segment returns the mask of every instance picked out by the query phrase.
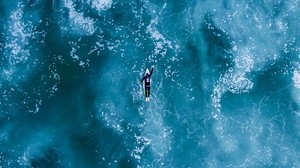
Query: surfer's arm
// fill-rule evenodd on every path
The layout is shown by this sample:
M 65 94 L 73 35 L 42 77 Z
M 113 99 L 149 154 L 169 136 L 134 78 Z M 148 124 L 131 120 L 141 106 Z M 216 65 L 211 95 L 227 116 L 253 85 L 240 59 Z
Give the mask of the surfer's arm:
M 152 74 L 154 69 L 152 65 L 151 73 L 150 71 L 150 77 Z
M 145 81 L 145 76 L 139 81 L 143 82 L 144 79 Z

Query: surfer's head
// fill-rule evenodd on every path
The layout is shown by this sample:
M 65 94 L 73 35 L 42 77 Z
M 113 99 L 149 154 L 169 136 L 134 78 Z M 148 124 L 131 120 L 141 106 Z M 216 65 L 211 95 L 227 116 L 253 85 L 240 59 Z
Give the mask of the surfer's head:
M 150 75 L 150 72 L 148 68 L 147 67 L 145 75 L 147 76 Z

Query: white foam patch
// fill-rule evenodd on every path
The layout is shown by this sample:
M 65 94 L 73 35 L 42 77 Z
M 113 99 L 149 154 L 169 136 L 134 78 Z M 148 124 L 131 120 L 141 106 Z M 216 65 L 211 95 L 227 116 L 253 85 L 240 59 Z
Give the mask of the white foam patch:
M 68 44 L 71 46 L 70 55 L 73 59 L 74 62 L 77 62 L 80 67 L 84 68 L 89 66 L 89 59 L 85 59 L 85 60 L 78 56 L 80 55 L 77 54 L 77 50 L 80 49 L 80 45 L 77 44 L 79 43 L 72 41 L 71 40 Z M 81 40 L 81 38 L 79 38 L 78 42 L 82 41 Z
M 297 67 L 295 70 L 294 68 L 292 79 L 292 83 L 294 87 L 292 89 L 292 97 L 295 102 L 299 105 L 300 103 L 300 72 Z M 295 116 L 294 121 L 294 126 L 299 132 L 300 130 L 299 122 L 300 120 L 300 112 L 299 110 L 295 110 L 294 112 Z M 298 67 L 298 63 L 294 66 Z
M 39 41 L 41 37 L 45 37 L 46 32 L 44 31 L 38 32 L 37 29 L 38 25 L 42 22 L 38 22 L 35 14 L 29 14 L 24 12 L 26 7 L 22 2 L 16 3 L 16 8 L 7 13 L 11 15 L 3 23 L 2 31 L 2 35 L 4 42 L 0 45 L 3 50 L 2 61 L 2 67 L 0 67 L 0 75 L 3 80 L 7 81 L 13 87 L 10 89 L 16 89 L 11 92 L 25 92 L 17 87 L 18 84 L 27 80 L 29 75 L 33 73 L 35 69 L 39 62 L 38 48 L 36 48 L 36 42 L 31 45 L 31 41 Z M 10 103 L 9 97 L 5 101 Z M 39 107 L 35 107 L 35 111 L 38 111 Z
M 221 104 L 220 104 L 222 97 L 222 95 L 228 91 L 229 91 L 236 94 L 248 93 L 253 87 L 254 83 L 247 77 L 247 73 L 253 71 L 254 65 L 254 59 L 252 58 L 251 49 L 247 48 L 243 49 L 236 49 L 235 51 L 234 66 L 228 69 L 224 74 L 220 74 L 220 76 L 218 80 L 214 86 L 212 96 L 211 94 L 212 104 L 216 111 L 212 113 L 212 116 L 217 119 L 223 116 L 220 114 Z
M 50 77 L 54 83 L 46 89 L 46 92 L 49 93 L 49 94 L 48 98 L 53 97 L 56 91 L 57 93 L 58 89 L 58 85 L 60 82 L 61 77 L 60 76 L 58 72 L 57 71 L 57 66 L 56 64 L 52 64 L 48 66 L 50 67 L 48 68 L 51 73 L 52 74 L 48 77 Z M 54 58 L 55 62 L 59 62 L 62 63 L 63 61 L 63 59 L 61 55 L 55 56 L 54 54 Z M 43 75 L 41 79 L 43 81 L 45 76 Z
M 156 62 L 161 59 L 165 56 L 169 48 L 170 49 L 174 49 L 172 42 L 168 40 L 157 30 L 156 26 L 158 23 L 158 18 L 154 18 L 156 19 L 151 20 L 150 24 L 147 27 L 147 33 L 149 33 L 151 37 L 154 41 L 155 45 L 154 53 L 150 56 L 149 55 L 149 60 Z M 159 58 L 157 58 L 157 56 L 162 56 Z
M 243 73 L 250 72 L 253 70 L 254 64 L 254 60 L 250 49 L 246 47 L 244 48 L 246 49 L 239 49 L 235 55 L 234 61 L 235 67 L 235 68 Z
M 218 112 L 220 112 L 221 104 L 220 104 L 222 97 L 222 96 L 225 92 L 229 91 L 236 94 L 246 93 L 250 91 L 253 87 L 253 82 L 245 77 L 244 74 L 238 74 L 226 73 L 224 76 L 220 77 L 220 78 L 217 84 L 214 86 L 213 93 L 211 96 L 212 102 L 212 104 Z M 213 112 L 213 117 L 216 118 L 221 114 L 214 114 Z
M 39 111 L 40 107 L 42 103 L 42 102 L 41 98 L 40 100 L 35 100 L 35 109 L 33 110 L 29 110 L 29 112 L 34 113 L 40 112 Z
M 226 73 L 225 75 L 220 78 L 221 88 L 222 86 L 224 87 L 229 91 L 233 93 L 239 93 L 237 94 L 249 92 L 252 88 L 253 86 L 253 82 L 245 77 L 244 74 L 234 74 Z
M 18 157 L 17 162 L 18 162 L 20 166 L 30 166 L 31 165 L 31 161 L 30 161 L 32 158 L 30 155 L 28 150 L 27 150 L 23 152 L 23 155 Z
M 122 120 L 123 122 L 122 116 L 119 115 L 117 110 L 113 103 L 101 103 L 100 106 L 101 107 L 99 111 L 100 115 L 100 117 L 99 118 L 104 121 L 104 122 L 108 128 L 111 128 L 115 130 L 119 133 L 123 133 L 124 129 L 121 125 L 122 125 Z
M 294 87 L 300 89 L 300 72 L 298 70 L 294 70 L 293 73 L 293 77 L 292 78 Z
M 105 10 L 106 10 L 112 7 L 112 2 L 113 4 L 112 0 L 92 0 L 91 3 L 93 8 L 97 9 L 98 11 Z
M 67 32 L 71 29 L 74 31 L 72 32 L 80 35 L 91 35 L 96 31 L 96 27 L 94 26 L 96 21 L 89 17 L 84 16 L 84 13 L 76 11 L 74 4 L 72 0 L 65 0 L 65 7 L 69 9 L 69 16 L 71 23 L 65 31 L 67 31 Z M 63 28 L 62 30 L 64 30 Z
M 24 6 L 20 3 L 19 3 L 16 10 L 11 13 L 10 19 L 8 23 L 9 23 L 9 28 L 7 33 L 5 33 L 6 37 L 6 40 L 4 48 L 5 48 L 4 56 L 6 57 L 7 63 L 7 68 L 3 69 L 2 71 L 2 75 L 6 80 L 11 81 L 13 78 L 16 82 L 19 78 L 13 76 L 17 73 L 15 66 L 17 66 L 17 64 L 23 63 L 27 63 L 30 54 L 28 49 L 24 49 L 28 42 L 28 39 L 33 37 L 33 33 L 35 30 L 34 26 L 29 21 L 26 25 L 22 20 L 22 16 L 24 15 L 23 10 Z
M 140 164 L 144 150 L 150 145 L 151 141 L 147 138 L 143 136 L 139 136 L 135 135 L 136 143 L 135 147 L 131 153 L 131 155 L 134 159 L 135 158 Z
M 172 132 L 173 131 L 169 128 L 165 126 L 162 116 L 158 114 L 160 110 L 154 111 L 149 110 L 150 114 L 148 114 L 150 115 L 144 114 L 147 115 L 146 122 L 143 131 L 143 135 L 149 139 L 150 141 L 150 145 L 154 155 L 159 158 L 163 159 L 170 149 L 170 136 Z

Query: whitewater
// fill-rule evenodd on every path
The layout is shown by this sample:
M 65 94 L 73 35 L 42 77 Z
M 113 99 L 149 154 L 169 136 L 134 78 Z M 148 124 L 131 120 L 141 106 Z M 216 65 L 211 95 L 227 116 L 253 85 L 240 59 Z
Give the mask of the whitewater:
M 132 0 L 1 0 L 0 5 L 0 83 L 0 167 L 175 167 L 207 168 L 224 167 L 300 167 L 300 40 L 300 4 L 299 0 L 196 0 L 184 1 L 176 0 L 166 1 Z M 145 101 L 141 80 L 146 69 L 154 65 L 150 101 Z

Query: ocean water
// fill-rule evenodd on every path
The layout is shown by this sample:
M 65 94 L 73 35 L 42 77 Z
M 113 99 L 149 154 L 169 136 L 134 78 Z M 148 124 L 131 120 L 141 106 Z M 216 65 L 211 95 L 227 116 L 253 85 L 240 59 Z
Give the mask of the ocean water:
M 27 167 L 118 167 L 122 168 L 141 167 L 207 168 L 224 167 L 300 167 L 300 40 L 300 0 L 214 0 L 169 1 L 127 0 L 0 0 L 0 92 L 0 168 Z M 140 80 L 146 68 L 150 68 L 154 64 L 150 102 L 145 101 Z

